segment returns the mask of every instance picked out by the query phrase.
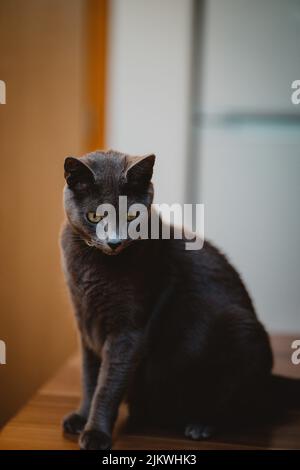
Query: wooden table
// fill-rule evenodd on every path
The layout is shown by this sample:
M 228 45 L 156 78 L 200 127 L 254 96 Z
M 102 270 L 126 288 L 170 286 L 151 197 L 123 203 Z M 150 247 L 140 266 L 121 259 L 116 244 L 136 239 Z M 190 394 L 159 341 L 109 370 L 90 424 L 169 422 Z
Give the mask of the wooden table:
M 80 393 L 80 362 L 79 355 L 75 355 L 65 364 L 55 377 L 39 390 L 36 394 L 3 429 L 0 435 L 0 449 L 79 449 L 76 440 L 70 440 L 62 435 L 61 426 L 61 420 L 64 415 L 75 409 L 78 404 Z M 113 449 L 173 450 L 184 449 L 190 450 L 197 449 L 263 449 L 300 449 L 300 410 L 290 410 L 285 420 L 281 423 L 272 427 L 254 429 L 232 434 L 216 436 L 213 440 L 198 442 L 187 440 L 181 435 L 175 434 L 167 434 L 157 431 L 149 431 L 145 433 L 129 433 L 124 429 L 127 415 L 126 405 L 122 405 L 114 435 Z M 273 336 L 272 341 L 275 357 L 275 372 L 294 377 L 300 378 L 300 365 L 296 366 L 291 363 L 291 342 L 297 337 L 279 336 Z

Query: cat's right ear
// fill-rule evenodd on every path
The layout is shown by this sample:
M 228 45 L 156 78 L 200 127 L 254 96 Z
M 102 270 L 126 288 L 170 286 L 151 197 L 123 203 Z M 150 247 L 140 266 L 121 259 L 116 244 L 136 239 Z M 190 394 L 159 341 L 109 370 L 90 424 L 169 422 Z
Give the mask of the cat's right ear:
M 80 191 L 78 192 L 86 191 L 95 181 L 94 175 L 91 169 L 84 163 L 81 160 L 74 157 L 66 157 L 64 164 L 64 176 L 67 184 L 69 188 L 75 191 Z

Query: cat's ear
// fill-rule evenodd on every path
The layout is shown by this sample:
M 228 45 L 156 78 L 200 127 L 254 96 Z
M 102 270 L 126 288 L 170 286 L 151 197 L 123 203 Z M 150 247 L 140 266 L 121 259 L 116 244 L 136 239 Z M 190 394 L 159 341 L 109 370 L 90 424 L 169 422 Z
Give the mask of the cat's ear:
M 151 180 L 153 172 L 153 167 L 155 162 L 155 158 L 156 158 L 154 154 L 144 155 L 146 156 L 137 157 L 133 156 L 127 157 L 127 162 L 126 177 L 129 184 L 144 186 L 149 184 Z
M 66 181 L 68 185 L 72 190 L 79 191 L 84 191 L 93 184 L 95 180 L 94 175 L 91 169 L 84 163 L 81 160 L 74 157 L 66 157 L 64 164 L 64 176 Z

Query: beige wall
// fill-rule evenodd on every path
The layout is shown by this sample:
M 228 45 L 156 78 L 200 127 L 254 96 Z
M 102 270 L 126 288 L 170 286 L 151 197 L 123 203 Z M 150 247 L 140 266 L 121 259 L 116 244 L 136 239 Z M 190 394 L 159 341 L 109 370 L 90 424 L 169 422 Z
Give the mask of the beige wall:
M 1 293 L 0 338 L 6 342 L 7 352 L 7 365 L 0 365 L 0 424 L 4 422 L 31 393 L 50 375 L 75 347 L 76 342 L 72 318 L 60 266 L 58 242 L 58 235 L 63 215 L 61 205 L 61 193 L 63 185 L 63 163 L 65 154 L 81 153 L 85 127 L 83 120 L 83 89 L 84 25 L 84 0 L 0 0 L 0 79 L 5 80 L 7 88 L 7 105 L 0 105 L 0 148 L 1 166 L 0 177 L 1 223 L 0 287 Z

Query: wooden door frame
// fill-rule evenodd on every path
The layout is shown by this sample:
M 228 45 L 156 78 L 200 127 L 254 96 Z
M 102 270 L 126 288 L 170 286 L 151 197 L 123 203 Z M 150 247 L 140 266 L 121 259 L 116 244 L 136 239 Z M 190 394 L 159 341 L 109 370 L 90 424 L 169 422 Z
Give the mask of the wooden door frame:
M 108 36 L 109 0 L 87 0 L 86 5 L 86 57 L 84 61 L 85 65 L 85 76 L 86 128 L 86 138 L 83 144 L 84 150 L 86 152 L 105 147 L 106 97 L 107 54 L 108 42 Z

